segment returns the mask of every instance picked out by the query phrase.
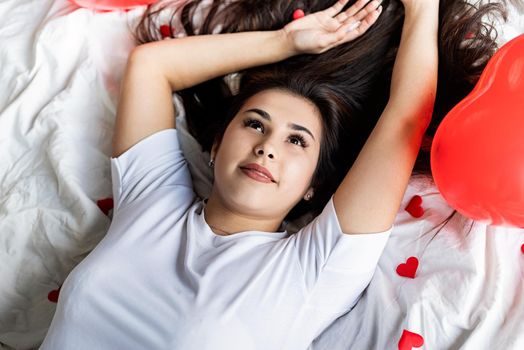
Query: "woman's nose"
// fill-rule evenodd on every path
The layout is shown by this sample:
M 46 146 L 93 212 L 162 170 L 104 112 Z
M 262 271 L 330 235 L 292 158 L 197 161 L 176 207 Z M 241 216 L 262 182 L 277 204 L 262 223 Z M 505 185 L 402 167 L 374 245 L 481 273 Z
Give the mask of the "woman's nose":
M 267 143 L 263 143 L 265 144 L 257 145 L 254 150 L 254 151 L 256 155 L 262 156 L 267 155 L 270 159 L 274 159 L 275 157 L 275 152 Z

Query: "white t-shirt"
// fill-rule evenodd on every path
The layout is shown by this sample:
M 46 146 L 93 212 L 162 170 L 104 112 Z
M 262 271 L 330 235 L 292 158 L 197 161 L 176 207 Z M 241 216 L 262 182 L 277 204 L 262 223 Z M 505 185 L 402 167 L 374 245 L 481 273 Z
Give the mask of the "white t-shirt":
M 286 231 L 273 233 L 248 231 L 226 236 L 215 235 L 206 222 L 202 210 L 207 203 L 195 196 L 188 167 L 180 148 L 176 129 L 166 129 L 145 138 L 117 158 L 111 159 L 115 208 L 111 225 L 105 237 L 96 247 L 68 276 L 62 287 L 55 315 L 47 335 L 40 349 L 127 349 L 228 349 L 304 349 L 335 319 L 350 310 L 369 282 L 391 231 L 374 234 L 342 234 L 331 198 L 320 215 L 296 234 L 290 236 Z

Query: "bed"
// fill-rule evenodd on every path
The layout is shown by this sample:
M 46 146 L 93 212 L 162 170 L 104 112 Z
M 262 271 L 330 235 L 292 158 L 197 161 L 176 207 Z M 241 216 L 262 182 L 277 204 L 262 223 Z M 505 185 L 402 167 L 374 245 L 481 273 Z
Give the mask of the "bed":
M 36 349 L 43 339 L 53 316 L 61 285 L 68 274 L 102 239 L 111 222 L 112 196 L 109 155 L 120 84 L 128 54 L 134 46 L 130 30 L 145 8 L 141 7 L 129 11 L 97 12 L 80 8 L 66 0 L 2 0 L 0 4 L 0 349 Z M 491 226 L 475 222 L 457 213 L 446 203 L 429 176 L 418 175 L 411 178 L 391 235 L 370 285 L 352 310 L 339 318 L 314 341 L 309 350 L 338 349 L 524 349 L 524 229 Z M 187 131 L 184 114 L 181 108 L 177 118 L 183 150 L 190 164 L 197 193 L 204 194 L 210 189 L 210 171 L 206 164 L 209 157 Z M 524 32 L 524 9 L 511 7 L 507 23 L 499 23 L 499 46 Z

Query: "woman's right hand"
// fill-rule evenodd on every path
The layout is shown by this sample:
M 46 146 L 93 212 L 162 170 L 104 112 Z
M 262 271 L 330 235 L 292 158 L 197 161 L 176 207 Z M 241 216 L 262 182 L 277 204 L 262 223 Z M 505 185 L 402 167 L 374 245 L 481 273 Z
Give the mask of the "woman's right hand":
M 370 26 L 376 22 L 382 10 L 379 0 L 359 0 L 345 11 L 342 10 L 349 0 L 340 0 L 332 6 L 322 11 L 314 13 L 293 21 L 285 26 L 283 30 L 290 43 L 292 49 L 295 54 L 300 54 L 305 53 L 316 54 L 324 52 L 334 47 L 355 39 L 365 33 Z

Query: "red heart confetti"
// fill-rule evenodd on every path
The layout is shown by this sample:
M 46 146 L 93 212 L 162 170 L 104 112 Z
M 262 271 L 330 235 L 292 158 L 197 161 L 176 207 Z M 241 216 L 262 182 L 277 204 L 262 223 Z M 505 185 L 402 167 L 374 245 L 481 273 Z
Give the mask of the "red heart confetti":
M 397 266 L 396 271 L 398 275 L 405 277 L 411 278 L 415 278 L 415 276 L 419 263 L 418 259 L 417 258 L 412 256 L 407 259 L 406 263 L 402 263 Z
M 471 32 L 469 32 L 465 35 L 465 39 L 471 39 L 475 37 L 475 33 Z
M 293 20 L 296 20 L 301 18 L 305 16 L 305 14 L 303 10 L 302 9 L 298 9 L 293 12 Z
M 424 343 L 424 340 L 422 336 L 418 334 L 404 329 L 398 344 L 398 350 L 410 350 L 414 347 L 419 348 L 417 347 L 421 347 Z
M 414 195 L 408 204 L 405 209 L 410 215 L 416 218 L 421 218 L 424 214 L 424 210 L 422 207 L 422 197 L 418 195 Z
M 171 37 L 172 37 L 172 34 L 171 29 L 169 25 L 161 25 L 160 27 L 160 31 L 162 38 Z
M 97 201 L 97 204 L 100 209 L 106 216 L 109 215 L 110 210 L 114 208 L 113 198 L 104 198 L 106 199 L 101 199 Z
M 52 290 L 52 291 L 48 293 L 48 299 L 50 302 L 57 303 L 58 300 L 61 287 L 61 286 L 56 290 Z
M 524 255 L 524 243 L 521 247 L 521 251 Z

